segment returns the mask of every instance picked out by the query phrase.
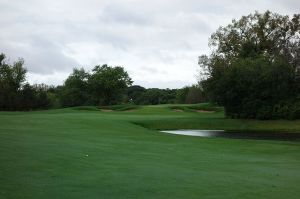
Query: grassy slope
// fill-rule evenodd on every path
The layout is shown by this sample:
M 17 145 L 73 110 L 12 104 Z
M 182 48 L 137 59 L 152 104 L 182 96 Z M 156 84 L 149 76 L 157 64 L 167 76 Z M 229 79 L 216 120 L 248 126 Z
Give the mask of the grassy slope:
M 165 106 L 146 106 L 130 112 L 106 112 L 68 109 L 25 113 L 0 113 L 0 198 L 176 198 L 298 198 L 300 194 L 300 144 L 296 142 L 242 140 L 190 137 L 186 136 L 163 134 L 135 125 L 132 121 L 153 128 L 210 128 L 241 129 L 269 129 L 300 130 L 300 121 L 271 121 L 265 122 L 233 120 L 225 120 L 221 112 L 215 113 L 174 112 Z

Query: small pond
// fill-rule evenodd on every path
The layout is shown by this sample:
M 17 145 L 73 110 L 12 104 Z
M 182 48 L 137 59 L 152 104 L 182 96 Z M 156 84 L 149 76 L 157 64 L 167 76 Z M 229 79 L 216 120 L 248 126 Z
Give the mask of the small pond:
M 252 131 L 254 132 L 248 131 L 234 131 L 214 130 L 165 130 L 160 132 L 174 134 L 191 136 L 210 137 L 219 137 L 223 138 L 240 139 L 248 139 L 267 140 L 275 140 L 296 141 L 300 141 L 300 133 L 284 132 L 280 132 Z

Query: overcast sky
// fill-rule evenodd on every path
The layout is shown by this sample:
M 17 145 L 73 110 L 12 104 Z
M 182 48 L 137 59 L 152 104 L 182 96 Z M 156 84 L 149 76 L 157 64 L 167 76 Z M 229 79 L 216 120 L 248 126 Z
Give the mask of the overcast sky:
M 0 52 L 5 53 L 12 63 L 19 57 L 25 58 L 25 66 L 28 70 L 28 78 L 30 83 L 62 84 L 65 79 L 74 67 L 83 67 L 88 70 L 97 65 L 106 64 L 124 66 L 135 83 L 147 87 L 176 88 L 196 83 L 196 76 L 199 69 L 197 62 L 198 56 L 209 52 L 208 43 L 208 38 L 219 26 L 228 24 L 233 19 L 252 13 L 256 10 L 262 12 L 268 10 L 286 15 L 300 13 L 300 0 L 294 0 L 212 0 L 206 1 L 196 0 L 54 0 L 0 0 Z

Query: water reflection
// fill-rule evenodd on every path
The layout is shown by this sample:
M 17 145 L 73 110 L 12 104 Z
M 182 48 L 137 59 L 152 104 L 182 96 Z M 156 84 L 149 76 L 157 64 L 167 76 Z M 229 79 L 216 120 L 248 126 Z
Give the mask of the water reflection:
M 300 133 L 275 132 L 257 131 L 249 132 L 251 131 L 239 131 L 241 132 L 235 131 L 214 130 L 165 130 L 160 132 L 166 133 L 182 135 L 194 136 L 207 137 L 220 137 L 224 138 L 241 139 L 249 139 L 268 140 L 279 140 L 296 141 L 300 141 Z

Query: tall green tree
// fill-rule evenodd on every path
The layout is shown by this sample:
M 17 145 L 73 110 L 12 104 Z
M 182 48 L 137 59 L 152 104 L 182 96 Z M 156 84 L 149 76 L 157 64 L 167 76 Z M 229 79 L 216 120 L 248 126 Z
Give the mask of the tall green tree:
M 132 81 L 128 74 L 123 67 L 118 66 L 114 67 L 106 65 L 101 65 L 103 66 L 97 65 L 99 66 L 95 66 L 89 79 L 88 80 L 89 88 L 91 92 L 94 103 L 101 105 L 108 105 L 120 103 L 126 93 L 127 89 L 132 83 Z
M 82 68 L 80 69 L 74 68 L 73 71 L 65 81 L 63 86 L 60 92 L 60 97 L 62 105 L 62 106 L 67 107 L 73 106 L 88 105 L 89 103 L 89 99 L 90 97 L 88 89 L 88 78 L 91 76 Z
M 210 37 L 210 45 L 212 48 L 212 52 L 209 56 L 203 55 L 199 57 L 199 64 L 202 69 L 202 84 L 206 92 L 211 100 L 225 106 L 226 115 L 231 117 L 269 119 L 275 116 L 287 118 L 286 115 L 293 115 L 289 118 L 298 118 L 298 107 L 294 104 L 298 104 L 299 88 L 299 80 L 296 71 L 300 64 L 300 15 L 296 14 L 291 17 L 281 15 L 267 11 L 263 14 L 257 13 L 244 16 L 238 20 L 233 20 L 232 23 L 225 27 L 221 27 Z M 287 108 L 289 114 L 280 115 L 278 109 L 283 106 Z
M 185 98 L 185 103 L 190 104 L 199 103 L 204 102 L 204 99 L 203 92 L 200 86 L 198 85 L 194 85 L 190 87 L 189 88 Z
M 10 65 L 5 61 L 5 56 L 4 54 L 0 54 L 0 109 L 3 110 L 16 110 L 19 105 L 17 104 L 18 102 L 17 98 L 19 93 L 26 78 L 26 69 L 22 66 L 24 65 L 24 61 L 23 59 L 19 59 L 19 60 Z
M 178 89 L 177 91 L 176 98 L 176 102 L 179 103 L 193 104 L 196 103 L 204 102 L 205 100 L 202 88 L 201 89 L 200 85 L 193 85 L 191 86 L 187 86 L 181 89 Z
M 146 88 L 143 87 L 138 85 L 132 85 L 134 86 L 130 86 L 127 90 L 128 101 L 131 103 L 137 104 L 141 104 L 142 99 L 141 98 L 143 94 L 144 93 L 146 92 Z
M 256 13 L 245 16 L 238 20 L 233 20 L 232 23 L 225 27 L 220 27 L 216 32 L 211 35 L 210 41 L 210 45 L 214 50 L 210 57 L 217 59 L 211 61 L 217 61 L 219 59 L 225 62 L 227 65 L 231 63 L 232 59 L 236 59 L 238 57 L 254 57 L 263 55 L 267 57 L 271 60 L 279 56 L 284 57 L 285 60 L 295 68 L 300 65 L 300 50 L 299 46 L 300 42 L 299 38 L 300 22 L 300 14 L 296 14 L 291 17 L 284 15 L 280 15 L 276 13 L 272 13 L 268 11 L 262 14 L 257 12 Z

